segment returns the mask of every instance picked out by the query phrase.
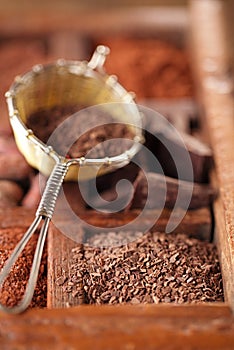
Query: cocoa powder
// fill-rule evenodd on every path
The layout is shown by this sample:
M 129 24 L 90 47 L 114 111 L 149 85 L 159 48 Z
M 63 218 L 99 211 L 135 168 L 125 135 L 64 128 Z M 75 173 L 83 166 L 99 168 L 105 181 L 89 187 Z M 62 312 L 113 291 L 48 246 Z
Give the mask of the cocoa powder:
M 70 158 L 75 158 L 82 157 L 88 154 L 88 158 L 102 158 L 110 156 L 115 156 L 122 153 L 130 148 L 134 135 L 126 124 L 119 123 L 110 115 L 97 109 L 94 110 L 80 106 L 63 106 L 61 107 L 56 106 L 47 110 L 39 110 L 28 117 L 27 126 L 34 131 L 36 136 L 45 143 L 49 143 L 59 154 L 64 155 Z M 76 111 L 80 113 L 75 115 Z
M 11 307 L 19 303 L 25 291 L 25 288 L 27 283 L 35 249 L 37 240 L 37 234 L 32 237 L 32 238 L 23 251 L 11 271 L 2 288 L 0 295 L 0 302 L 7 306 Z M 0 229 L 0 269 L 2 268 L 13 250 L 22 237 L 27 228 L 16 227 L 12 228 Z M 33 299 L 29 307 L 46 307 L 47 279 L 47 274 L 46 249 L 43 254 L 42 262 L 40 267 L 39 276 Z
M 177 47 L 173 44 L 162 40 L 157 39 L 125 37 L 102 37 L 97 40 L 110 47 L 111 51 L 105 65 L 107 72 L 116 74 L 120 82 L 127 89 L 135 92 L 138 99 L 147 98 L 175 98 L 186 97 L 194 95 L 194 88 L 189 62 L 188 55 L 185 50 Z

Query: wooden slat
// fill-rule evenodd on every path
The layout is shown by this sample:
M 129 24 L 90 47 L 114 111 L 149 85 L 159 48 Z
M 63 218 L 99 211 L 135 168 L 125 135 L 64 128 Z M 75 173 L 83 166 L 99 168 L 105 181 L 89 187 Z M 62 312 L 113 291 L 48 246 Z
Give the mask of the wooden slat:
M 19 207 L 16 207 L 12 208 L 1 208 L 0 211 L 0 227 L 2 228 L 25 227 L 29 227 L 33 220 L 34 219 L 35 211 L 30 209 Z
M 228 302 L 234 310 L 234 112 L 233 89 L 233 79 L 228 73 L 230 59 L 230 55 L 225 34 L 224 17 L 224 3 L 221 1 L 199 0 L 195 0 L 191 2 L 192 23 L 192 33 L 197 72 L 206 119 L 207 126 L 213 151 L 216 168 L 217 182 L 220 189 L 220 195 L 214 206 L 217 231 L 217 238 L 223 277 L 224 287 L 227 302 Z M 206 19 L 210 16 L 210 20 Z
M 159 31 L 170 32 L 170 36 L 177 36 L 178 32 L 183 35 L 188 24 L 188 13 L 185 7 L 179 7 L 175 9 L 174 7 L 156 7 L 149 8 L 140 6 L 135 8 L 123 8 L 108 10 L 83 11 L 76 8 L 68 8 L 64 11 L 56 8 L 54 11 L 47 11 L 40 8 L 32 14 L 31 7 L 27 7 L 22 10 L 20 16 L 20 10 L 16 8 L 11 10 L 0 13 L 0 25 L 1 35 L 27 35 L 28 33 L 36 35 L 57 30 L 79 30 L 80 33 L 99 33 L 108 34 L 109 31 L 113 32 L 139 32 L 148 34 L 155 33 Z
M 217 304 L 215 305 L 193 305 L 179 306 L 161 305 L 149 306 L 145 305 L 137 306 L 121 306 L 117 307 L 103 306 L 83 306 L 68 309 L 38 310 L 30 310 L 19 317 L 0 314 L 0 341 L 2 349 L 63 349 L 107 349 L 111 350 L 166 349 L 171 349 L 228 350 L 233 349 L 234 339 L 234 319 L 228 306 Z
M 118 226 L 126 225 L 127 223 L 132 222 L 131 226 L 132 230 L 144 230 L 148 226 L 151 231 L 165 232 L 171 213 L 169 209 L 164 209 L 161 214 L 161 210 L 149 210 L 145 212 L 141 219 L 141 222 L 138 221 L 134 224 L 134 219 L 140 214 L 141 210 L 132 210 L 131 212 L 107 214 L 100 214 L 96 212 L 83 212 L 80 216 L 83 221 L 95 227 L 109 227 L 110 229 L 114 228 L 118 231 Z M 202 240 L 209 240 L 211 232 L 211 215 L 208 208 L 201 208 L 201 209 L 186 211 L 181 210 L 183 215 L 181 215 L 181 222 L 173 221 L 173 224 L 177 222 L 178 223 L 173 232 L 183 233 Z M 176 220 L 175 216 L 172 220 Z M 158 220 L 154 219 L 158 217 Z
M 49 56 L 55 59 L 62 58 L 74 60 L 87 60 L 90 53 L 89 40 L 84 36 L 80 36 L 77 31 L 65 31 L 59 30 L 55 32 L 48 35 L 47 39 L 47 43 L 49 50 Z
M 47 289 L 47 305 L 49 308 L 68 307 L 75 305 L 74 300 L 72 293 L 66 293 L 63 289 L 64 282 L 69 274 L 70 268 L 71 267 L 70 260 L 70 255 L 73 248 L 77 246 L 77 243 L 63 235 L 55 226 L 51 225 L 49 234 L 48 239 L 48 266 Z M 78 241 L 82 242 L 83 238 L 81 236 Z M 78 303 L 78 298 L 76 298 L 76 303 Z

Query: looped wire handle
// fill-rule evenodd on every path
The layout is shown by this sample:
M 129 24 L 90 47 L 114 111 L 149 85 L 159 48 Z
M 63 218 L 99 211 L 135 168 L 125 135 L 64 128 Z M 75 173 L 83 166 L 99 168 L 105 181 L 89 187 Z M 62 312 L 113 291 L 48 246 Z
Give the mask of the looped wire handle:
M 54 168 L 48 180 L 43 194 L 36 213 L 36 216 L 45 216 L 51 219 L 53 215 L 57 199 L 60 189 L 65 177 L 69 167 L 68 163 L 61 163 L 59 162 Z
M 42 218 L 44 221 L 40 231 L 29 278 L 24 295 L 19 304 L 13 307 L 9 307 L 5 306 L 0 303 L 0 310 L 9 313 L 14 314 L 23 312 L 29 305 L 32 299 L 34 292 L 38 276 L 44 245 L 50 221 L 52 218 L 60 189 L 69 167 L 69 164 L 65 162 L 64 163 L 59 162 L 55 166 L 48 180 L 42 197 L 37 210 L 35 219 L 20 241 L 15 248 L 9 259 L 7 261 L 0 274 L 0 288 L 1 288 L 11 269 L 14 264 L 30 239 L 39 226 Z

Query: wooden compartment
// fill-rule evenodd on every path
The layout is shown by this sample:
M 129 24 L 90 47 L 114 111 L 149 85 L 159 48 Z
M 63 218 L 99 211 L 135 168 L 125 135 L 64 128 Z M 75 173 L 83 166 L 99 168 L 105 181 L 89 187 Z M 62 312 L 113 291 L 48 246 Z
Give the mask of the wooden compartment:
M 77 14 L 70 14 L 69 19 L 61 13 L 41 17 L 40 13 L 35 12 L 25 19 L 18 18 L 11 27 L 7 25 L 8 17 L 2 16 L 1 27 L 1 42 L 15 41 L 16 45 L 23 38 L 24 42 L 32 42 L 35 47 L 35 57 L 28 55 L 28 62 L 22 57 L 21 63 L 15 68 L 25 70 L 40 60 L 40 64 L 61 57 L 76 59 L 83 59 L 90 55 L 98 37 L 123 35 L 163 38 L 180 46 L 189 46 L 192 52 L 191 63 L 196 81 L 196 99 L 185 99 L 170 101 L 151 99 L 143 102 L 151 106 L 157 106 L 164 113 L 176 115 L 175 110 L 186 116 L 189 110 L 191 114 L 200 114 L 206 141 L 208 136 L 214 156 L 215 166 L 212 173 L 212 181 L 215 187 L 219 188 L 219 196 L 215 201 L 213 214 L 206 208 L 190 211 L 176 230 L 190 233 L 201 238 L 209 239 L 215 221 L 215 237 L 218 247 L 226 301 L 217 303 L 187 304 L 176 305 L 163 303 L 158 305 L 151 304 L 133 305 L 77 306 L 71 295 L 65 295 L 56 280 L 61 277 L 60 265 L 69 270 L 69 252 L 76 244 L 51 226 L 48 239 L 48 309 L 32 309 L 20 316 L 11 316 L 0 314 L 1 343 L 4 348 L 49 348 L 56 344 L 56 349 L 76 348 L 78 343 L 80 348 L 135 349 L 147 348 L 184 349 L 194 348 L 201 349 L 231 349 L 234 345 L 234 319 L 232 314 L 234 306 L 234 288 L 233 284 L 234 268 L 233 214 L 234 182 L 233 174 L 234 118 L 232 92 L 233 84 L 228 74 L 228 52 L 223 36 L 223 9 L 220 1 L 191 1 L 190 9 L 143 8 L 118 10 L 111 12 L 86 13 L 77 20 Z M 28 227 L 35 211 L 20 208 L 15 208 L 0 211 L 1 228 Z M 135 216 L 134 212 L 127 215 L 119 214 L 111 218 L 103 218 L 96 214 L 83 214 L 86 219 L 96 222 L 105 221 L 105 225 L 110 226 L 114 222 L 123 223 Z M 169 213 L 165 212 L 157 229 L 163 231 Z M 6 109 L 3 113 L 3 126 L 8 125 Z M 188 122 L 176 126 L 186 132 Z M 205 17 L 210 14 L 209 24 Z M 222 33 L 214 37 L 213 32 Z M 208 67 L 215 67 L 212 72 Z

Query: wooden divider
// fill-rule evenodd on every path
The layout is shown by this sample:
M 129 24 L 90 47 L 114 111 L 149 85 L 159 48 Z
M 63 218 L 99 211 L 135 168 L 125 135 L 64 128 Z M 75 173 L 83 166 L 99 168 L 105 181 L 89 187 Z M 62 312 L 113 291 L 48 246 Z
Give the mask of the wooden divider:
M 225 32 L 224 2 L 215 0 L 193 0 L 191 4 L 192 44 L 194 56 L 194 64 L 197 73 L 198 85 L 200 88 L 200 96 L 205 116 L 205 121 L 213 151 L 215 164 L 215 175 L 212 180 L 219 188 L 220 194 L 214 205 L 216 227 L 216 231 L 226 299 L 230 306 L 234 309 L 234 101 L 233 97 L 234 85 L 233 77 L 230 72 L 231 58 L 227 39 Z

